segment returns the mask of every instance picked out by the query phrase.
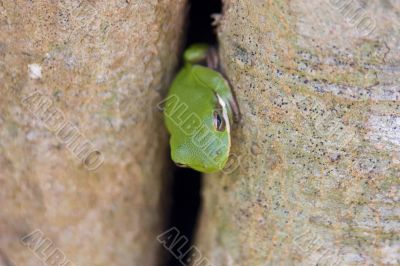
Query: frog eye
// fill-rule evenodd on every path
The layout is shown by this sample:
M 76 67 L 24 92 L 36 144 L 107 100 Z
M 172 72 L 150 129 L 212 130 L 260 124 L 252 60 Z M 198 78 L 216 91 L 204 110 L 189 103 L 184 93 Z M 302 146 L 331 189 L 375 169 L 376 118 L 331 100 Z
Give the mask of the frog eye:
M 214 128 L 218 131 L 224 131 L 226 126 L 225 124 L 225 120 L 224 119 L 220 113 L 219 111 L 214 111 Z

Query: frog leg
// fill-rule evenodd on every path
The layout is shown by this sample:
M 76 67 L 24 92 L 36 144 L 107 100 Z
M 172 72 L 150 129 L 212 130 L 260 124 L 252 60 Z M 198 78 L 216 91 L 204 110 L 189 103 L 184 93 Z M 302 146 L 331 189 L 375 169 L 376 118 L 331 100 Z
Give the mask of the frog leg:
M 236 123 L 240 122 L 241 116 L 241 115 L 238 103 L 237 102 L 236 97 L 228 80 L 224 78 L 222 74 L 221 75 L 225 84 L 222 86 L 225 86 L 225 89 L 222 91 L 226 91 L 229 90 L 229 93 L 221 93 L 227 100 L 233 116 L 233 121 Z
M 204 67 L 199 65 L 195 65 L 192 70 L 194 75 L 197 79 L 197 80 L 213 90 L 220 97 L 226 102 L 229 103 L 226 107 L 229 108 L 229 117 L 235 122 L 240 122 L 240 111 L 234 94 L 228 81 L 224 78 L 222 74 L 207 67 Z
M 224 83 L 225 90 L 229 89 L 231 96 L 226 98 L 227 99 L 229 103 L 233 114 L 233 118 L 234 122 L 239 122 L 241 117 L 240 110 L 235 96 L 231 85 L 226 77 L 226 75 L 219 64 L 219 60 L 218 53 L 217 49 L 214 47 L 210 47 L 207 52 L 206 60 L 207 64 L 207 68 L 208 67 L 215 70 L 215 71 L 220 72 L 224 80 L 224 81 L 228 83 L 226 86 Z
M 207 58 L 208 51 L 209 49 L 209 45 L 202 43 L 197 43 L 189 46 L 185 51 L 183 55 L 184 61 L 185 63 L 192 64 L 204 64 Z
M 216 48 L 212 46 L 208 49 L 206 57 L 207 68 L 208 67 L 219 72 L 219 61 L 218 52 Z

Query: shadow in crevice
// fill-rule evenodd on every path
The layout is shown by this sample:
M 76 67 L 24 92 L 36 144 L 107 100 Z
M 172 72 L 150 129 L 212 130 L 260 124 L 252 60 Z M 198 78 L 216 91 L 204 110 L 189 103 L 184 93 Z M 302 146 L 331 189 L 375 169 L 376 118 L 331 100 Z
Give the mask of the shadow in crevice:
M 187 42 L 189 45 L 193 43 L 199 42 L 206 43 L 213 45 L 217 44 L 217 39 L 214 33 L 214 29 L 212 25 L 213 20 L 211 17 L 212 14 L 220 14 L 222 6 L 221 1 L 217 0 L 193 0 L 189 2 L 190 9 L 189 13 L 188 20 L 189 25 L 187 35 Z
M 179 237 L 186 236 L 189 241 L 181 251 L 186 252 L 192 244 L 201 203 L 200 197 L 201 185 L 201 173 L 187 168 L 176 168 L 171 189 L 172 197 L 169 226 L 166 228 L 169 229 L 174 227 L 179 230 Z M 167 260 L 166 266 L 182 266 L 181 262 L 173 256 L 172 252 L 169 252 Z

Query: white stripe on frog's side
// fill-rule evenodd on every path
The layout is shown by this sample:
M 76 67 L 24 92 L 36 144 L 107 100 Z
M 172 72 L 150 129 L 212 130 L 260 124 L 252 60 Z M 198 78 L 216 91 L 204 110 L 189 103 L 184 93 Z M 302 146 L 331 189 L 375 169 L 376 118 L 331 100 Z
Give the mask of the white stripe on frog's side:
M 227 105 L 227 103 L 217 94 L 216 94 L 220 105 L 222 106 L 223 115 L 223 119 L 225 120 L 226 127 L 228 134 L 228 143 L 227 156 L 229 157 L 230 150 L 231 146 L 230 127 L 230 122 L 228 114 Z M 221 169 L 223 168 L 222 166 Z
M 227 110 L 226 102 L 217 94 L 216 94 L 220 105 L 222 106 L 223 116 L 223 118 L 225 122 L 227 129 L 229 135 L 230 132 L 230 123 L 228 115 Z

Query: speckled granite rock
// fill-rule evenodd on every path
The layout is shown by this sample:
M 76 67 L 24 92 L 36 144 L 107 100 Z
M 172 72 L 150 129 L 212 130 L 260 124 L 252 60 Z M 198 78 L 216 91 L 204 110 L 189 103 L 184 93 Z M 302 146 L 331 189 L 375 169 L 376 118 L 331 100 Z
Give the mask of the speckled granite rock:
M 240 159 L 223 173 L 207 176 L 203 194 L 204 202 L 198 234 L 197 246 L 213 265 L 252 265 L 400 265 L 400 259 L 400 16 L 400 5 L 398 1 L 365 1 L 315 0 L 274 1 L 227 0 L 219 29 L 219 38 L 223 64 L 236 93 L 243 116 L 241 122 L 234 131 L 233 151 Z
M 162 231 L 164 212 L 162 194 L 168 180 L 167 141 L 161 114 L 156 108 L 171 78 L 179 55 L 186 1 L 0 1 L 0 172 L 0 265 L 42 265 L 43 260 L 49 265 L 157 265 L 161 248 L 155 236 Z

